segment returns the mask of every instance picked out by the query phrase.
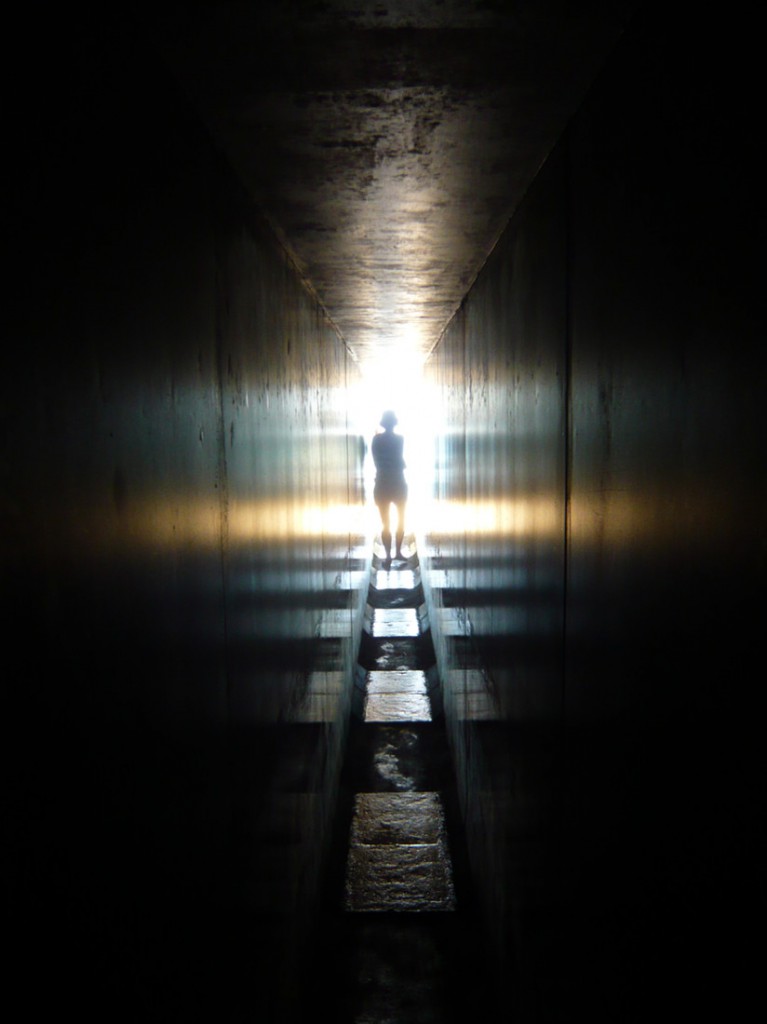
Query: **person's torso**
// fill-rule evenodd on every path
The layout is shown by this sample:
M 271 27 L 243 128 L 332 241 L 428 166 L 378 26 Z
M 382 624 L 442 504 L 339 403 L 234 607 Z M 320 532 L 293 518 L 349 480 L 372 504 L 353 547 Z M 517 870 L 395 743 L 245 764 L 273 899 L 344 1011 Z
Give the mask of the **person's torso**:
M 399 435 L 383 433 L 375 436 L 372 443 L 372 452 L 378 479 L 396 480 L 401 478 L 404 467 L 403 453 L 404 439 Z

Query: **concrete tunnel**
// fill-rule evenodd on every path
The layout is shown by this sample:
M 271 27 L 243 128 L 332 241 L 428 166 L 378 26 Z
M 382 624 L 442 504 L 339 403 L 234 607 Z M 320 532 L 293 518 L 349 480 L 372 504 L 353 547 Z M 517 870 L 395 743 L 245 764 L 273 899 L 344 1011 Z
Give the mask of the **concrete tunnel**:
M 9 993 L 31 1018 L 53 1000 L 82 1020 L 282 1022 L 334 1014 L 333 942 L 321 926 L 377 525 L 370 498 L 368 447 L 383 407 L 396 408 L 405 440 L 417 547 L 483 970 L 452 973 L 500 1021 L 633 1021 L 711 1011 L 741 1018 L 756 998 L 764 891 L 761 718 L 765 549 L 761 110 L 757 106 L 758 35 L 751 9 L 639 3 L 295 2 L 278 4 L 120 4 L 112 12 L 17 14 L 7 91 L 9 284 L 3 366 L 3 544 Z M 309 723 L 295 715 L 317 678 L 330 680 Z M 397 1024 L 460 1019 L 420 1005 Z

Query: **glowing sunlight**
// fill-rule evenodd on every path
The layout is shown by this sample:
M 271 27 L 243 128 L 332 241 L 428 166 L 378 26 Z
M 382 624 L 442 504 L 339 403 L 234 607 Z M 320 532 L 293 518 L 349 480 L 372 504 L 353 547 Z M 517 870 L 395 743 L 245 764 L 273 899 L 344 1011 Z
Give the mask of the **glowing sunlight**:
M 417 533 L 426 527 L 425 517 L 432 491 L 435 439 L 439 432 L 439 411 L 434 393 L 424 380 L 422 358 L 404 351 L 370 367 L 359 385 L 350 396 L 350 418 L 352 429 L 363 437 L 366 445 L 365 474 L 367 501 L 377 522 L 377 515 L 372 504 L 372 494 L 375 472 L 370 454 L 372 437 L 381 429 L 379 423 L 382 411 L 393 409 L 399 419 L 395 431 L 404 437 L 405 476 L 408 484 L 407 531 Z

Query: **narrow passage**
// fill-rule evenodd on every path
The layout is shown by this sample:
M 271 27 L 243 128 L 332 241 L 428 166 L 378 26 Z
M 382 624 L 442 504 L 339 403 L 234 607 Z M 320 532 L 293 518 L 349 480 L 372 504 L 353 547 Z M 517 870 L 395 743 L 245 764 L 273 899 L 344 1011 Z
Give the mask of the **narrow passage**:
M 415 542 L 411 535 L 403 547 L 404 559 L 384 568 L 380 537 L 375 543 L 364 628 L 358 658 L 348 752 L 343 773 L 341 803 L 332 878 L 318 936 L 313 994 L 329 1020 L 343 1024 L 447 1024 L 483 1016 L 492 1001 L 486 982 L 487 970 L 472 904 L 441 706 L 441 697 Z

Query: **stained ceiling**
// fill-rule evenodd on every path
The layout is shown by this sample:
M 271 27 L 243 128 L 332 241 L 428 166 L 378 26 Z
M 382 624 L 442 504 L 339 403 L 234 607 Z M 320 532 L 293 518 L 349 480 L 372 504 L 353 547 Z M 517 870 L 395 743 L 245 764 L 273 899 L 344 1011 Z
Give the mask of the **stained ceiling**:
M 188 3 L 147 8 L 143 26 L 278 235 L 362 367 L 381 361 L 423 359 L 437 342 L 530 183 L 626 25 L 635 4 L 625 0 L 364 0 L 259 0 L 249 3 Z

